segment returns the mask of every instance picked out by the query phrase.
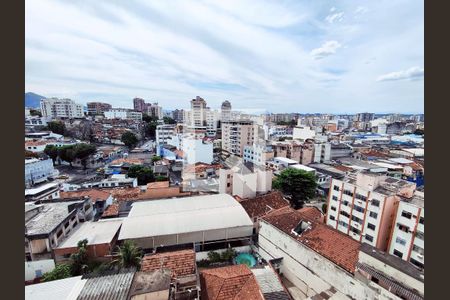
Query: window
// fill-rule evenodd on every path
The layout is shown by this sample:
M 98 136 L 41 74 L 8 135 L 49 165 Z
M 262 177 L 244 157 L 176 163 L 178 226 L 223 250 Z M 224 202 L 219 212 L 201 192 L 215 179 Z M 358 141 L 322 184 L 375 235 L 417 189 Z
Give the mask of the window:
M 368 223 L 367 228 L 372 229 L 370 230 L 375 230 L 376 226 L 370 223 Z
M 413 250 L 421 255 L 424 255 L 424 249 L 416 245 L 413 245 Z
M 402 211 L 401 216 L 407 218 L 407 219 L 411 219 L 412 215 L 411 213 L 406 211 Z
M 361 231 L 353 227 L 351 227 L 351 231 L 359 235 L 360 233 L 361 235 Z
M 363 195 L 356 193 L 355 195 L 355 199 L 356 198 L 360 200 L 365 201 L 367 200 L 367 197 Z
M 355 205 L 354 205 L 353 209 L 359 212 L 364 213 L 365 209 L 362 207 Z
M 419 222 L 419 223 L 424 225 L 424 217 L 420 217 Z
M 349 206 L 350 203 L 347 201 L 345 200 L 341 203 L 345 206 Z
M 410 262 L 416 266 L 422 269 L 424 268 L 424 264 L 412 258 L 410 258 Z
M 330 215 L 329 219 L 334 221 L 335 219 L 335 217 L 331 215 Z
M 346 228 L 348 227 L 348 224 L 342 221 L 339 221 L 339 225 L 340 225 Z
M 366 240 L 370 242 L 373 242 L 373 237 L 370 235 L 366 234 L 365 237 Z
M 406 240 L 403 239 L 399 237 L 396 238 L 396 243 L 403 245 L 407 244 L 406 243 Z
M 67 229 L 69 226 L 69 222 L 67 222 L 64 224 L 64 228 Z
M 340 214 L 348 218 L 350 218 L 350 215 L 348 213 L 344 211 L 340 211 Z
M 63 233 L 62 229 L 58 231 L 57 234 L 57 238 L 59 238 L 62 234 Z
M 343 193 L 349 196 L 353 197 L 353 192 L 350 190 L 344 190 Z
M 335 184 L 333 189 L 336 191 L 339 191 L 340 190 L 339 186 L 336 185 Z
M 363 221 L 359 218 L 355 216 L 352 216 L 352 221 L 354 221 L 362 225 Z
M 401 258 L 403 257 L 403 253 L 397 250 L 394 250 L 393 254 Z
M 372 199 L 371 205 L 372 204 L 374 206 L 379 207 L 380 203 L 380 201 L 375 199 Z
M 338 201 L 338 197 L 333 195 L 332 198 L 333 200 Z
M 35 277 L 37 278 L 41 278 L 43 274 L 42 271 L 43 270 L 38 269 L 36 270 L 35 271 Z
M 231 185 L 231 183 L 227 183 L 227 187 L 230 187 Z
M 336 211 L 336 207 L 332 206 L 329 208 L 333 211 Z
M 419 231 L 417 231 L 415 235 L 416 237 L 417 238 L 423 240 L 424 240 L 424 233 L 423 233 Z
M 370 212 L 369 215 L 371 217 L 376 219 L 378 215 L 378 214 L 374 212 Z

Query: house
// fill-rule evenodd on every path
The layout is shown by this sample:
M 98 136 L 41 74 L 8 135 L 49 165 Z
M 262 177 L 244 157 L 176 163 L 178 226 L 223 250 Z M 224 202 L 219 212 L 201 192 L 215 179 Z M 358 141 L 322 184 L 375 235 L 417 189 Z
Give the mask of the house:
M 228 194 L 213 194 L 200 196 L 134 202 L 127 218 L 125 218 L 119 235 L 119 241 L 130 240 L 143 249 L 154 249 L 159 246 L 165 246 L 189 244 L 194 244 L 196 252 L 204 251 L 203 255 L 197 255 L 197 260 L 206 257 L 206 251 L 226 248 L 229 244 L 249 250 L 248 246 L 252 235 L 253 224 L 245 211 L 239 203 Z
M 53 249 L 54 257 L 56 262 L 60 262 L 67 261 L 70 257 L 70 255 L 78 251 L 77 246 L 78 242 L 87 238 L 87 254 L 89 259 L 104 260 L 108 260 L 107 256 L 111 254 L 115 249 L 117 239 L 120 228 L 122 224 L 122 219 L 106 219 L 93 222 L 85 222 L 73 230 L 72 234 L 60 243 L 57 247 Z
M 91 200 L 94 207 L 94 215 L 101 215 L 104 211 L 106 209 L 112 204 L 114 199 L 110 191 L 104 189 L 100 189 L 90 188 L 91 189 L 86 189 L 68 192 L 61 192 L 60 195 L 61 198 L 74 198 L 89 197 Z
M 195 253 L 194 249 L 183 249 L 185 250 L 180 250 L 156 253 L 146 255 L 142 258 L 141 265 L 141 271 L 146 272 L 151 272 L 162 269 L 166 269 L 170 271 L 171 277 L 171 282 L 175 288 L 174 291 L 175 299 L 198 299 L 200 287 L 196 264 Z
M 25 159 L 25 167 L 24 171 L 25 177 L 25 186 L 29 187 L 34 185 L 40 183 L 47 181 L 49 177 L 56 175 L 58 171 L 54 169 L 53 163 L 51 159 L 41 159 L 32 158 L 30 159 Z
M 61 242 L 73 232 L 73 229 L 77 228 L 81 221 L 92 219 L 92 205 L 89 198 L 67 201 L 46 200 L 52 202 L 45 202 L 43 201 L 39 204 L 29 204 L 25 206 L 25 254 L 27 260 L 36 260 L 53 258 L 52 250 L 56 248 Z
M 55 182 L 51 183 L 49 183 L 43 184 L 33 188 L 25 189 L 25 201 L 32 201 L 47 200 L 56 199 L 60 198 L 59 184 Z
M 201 288 L 201 299 L 210 300 L 230 299 L 243 300 L 261 300 L 265 299 L 261 291 L 255 276 L 249 268 L 245 265 L 234 265 L 230 266 L 203 270 L 200 274 Z

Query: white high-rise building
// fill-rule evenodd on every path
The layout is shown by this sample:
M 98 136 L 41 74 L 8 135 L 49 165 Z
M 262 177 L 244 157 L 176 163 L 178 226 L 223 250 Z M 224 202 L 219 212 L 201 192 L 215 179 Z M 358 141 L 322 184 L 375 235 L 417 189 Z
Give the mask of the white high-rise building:
M 221 118 L 220 116 L 221 121 L 225 122 L 231 120 L 231 111 L 232 107 L 230 102 L 227 100 L 223 102 L 221 106 Z
M 80 118 L 84 117 L 83 106 L 74 102 L 73 100 L 69 99 L 48 98 L 40 100 L 40 105 L 42 116 L 46 118 Z

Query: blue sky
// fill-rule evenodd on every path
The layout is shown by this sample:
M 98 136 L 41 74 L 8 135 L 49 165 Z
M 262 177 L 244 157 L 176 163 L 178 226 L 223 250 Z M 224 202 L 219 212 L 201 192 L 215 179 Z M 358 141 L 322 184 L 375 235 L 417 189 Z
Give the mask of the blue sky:
M 187 108 L 191 99 L 198 95 L 203 97 L 212 108 L 218 108 L 223 100 L 229 100 L 235 109 L 251 109 L 251 111 L 352 113 L 364 111 L 383 112 L 423 113 L 424 103 L 424 12 L 423 1 L 410 0 L 348 1 L 244 1 L 187 1 L 118 1 L 70 1 L 26 0 L 26 61 L 26 91 L 51 96 L 71 98 L 81 103 L 92 101 L 105 101 L 116 107 L 131 107 L 133 97 L 140 97 L 152 102 L 159 102 L 164 109 Z

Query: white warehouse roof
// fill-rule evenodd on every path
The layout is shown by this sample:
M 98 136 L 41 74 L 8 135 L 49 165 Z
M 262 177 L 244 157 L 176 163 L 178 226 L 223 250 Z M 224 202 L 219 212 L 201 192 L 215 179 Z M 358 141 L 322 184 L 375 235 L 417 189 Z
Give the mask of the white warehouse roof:
M 160 200 L 154 200 L 134 203 L 128 217 L 124 219 L 119 235 L 119 240 L 141 238 L 195 232 L 238 227 L 252 227 L 253 223 L 244 209 L 233 197 L 227 194 L 215 194 L 209 195 L 179 198 Z

